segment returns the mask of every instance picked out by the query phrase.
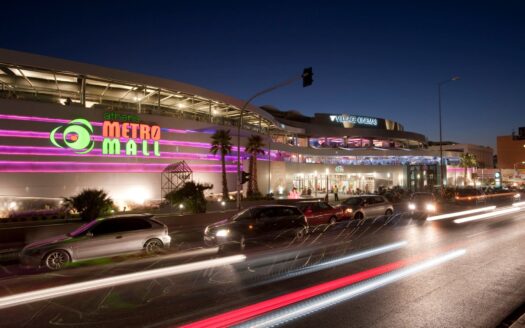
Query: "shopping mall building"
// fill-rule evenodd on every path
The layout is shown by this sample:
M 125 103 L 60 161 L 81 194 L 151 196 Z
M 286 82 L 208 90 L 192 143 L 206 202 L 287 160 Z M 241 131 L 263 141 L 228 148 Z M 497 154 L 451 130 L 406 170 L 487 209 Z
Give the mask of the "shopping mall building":
M 214 194 L 221 191 L 221 167 L 219 158 L 209 153 L 211 134 L 220 129 L 230 130 L 234 143 L 243 101 L 195 86 L 175 81 L 54 58 L 0 49 L 0 166 L 1 196 L 14 199 L 28 197 L 56 198 L 75 194 L 85 188 L 102 188 L 120 202 L 139 202 L 161 199 L 166 190 L 166 174 L 181 161 L 186 161 L 195 181 L 212 183 Z M 243 170 L 247 171 L 247 156 L 243 147 L 249 135 L 258 134 L 264 136 L 266 152 L 258 160 L 258 180 L 260 191 L 285 195 L 293 187 L 320 192 L 337 184 L 341 192 L 360 190 L 371 192 L 381 187 L 401 186 L 416 190 L 439 185 L 439 151 L 428 149 L 426 136 L 405 130 L 401 124 L 391 120 L 361 115 L 317 113 L 312 118 L 293 111 L 281 111 L 274 108 L 249 105 L 243 116 L 241 134 L 241 151 Z M 227 158 L 226 172 L 230 191 L 235 191 L 237 166 L 237 147 Z M 458 163 L 458 153 L 444 152 L 447 164 Z

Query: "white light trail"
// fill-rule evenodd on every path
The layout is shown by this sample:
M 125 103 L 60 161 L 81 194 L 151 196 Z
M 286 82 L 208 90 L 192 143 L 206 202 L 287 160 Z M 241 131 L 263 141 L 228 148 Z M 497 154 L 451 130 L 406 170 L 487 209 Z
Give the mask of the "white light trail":
M 520 202 L 514 203 L 511 205 L 515 207 L 525 206 L 525 201 L 524 202 Z
M 478 208 L 470 210 L 462 211 L 458 212 L 448 213 L 429 217 L 425 220 L 430 221 L 439 220 L 456 217 L 460 216 L 465 215 L 483 212 L 493 211 L 497 207 L 495 206 L 487 206 L 489 207 Z
M 407 241 L 401 241 L 399 242 L 393 243 L 374 248 L 364 251 L 359 252 L 346 256 L 320 263 L 314 264 L 310 266 L 298 269 L 288 273 L 284 273 L 280 276 L 270 279 L 265 280 L 256 285 L 261 285 L 271 283 L 282 280 L 287 279 L 306 274 L 315 272 L 340 265 L 349 263 L 374 256 L 388 252 L 394 251 L 403 247 L 407 245 Z
M 348 300 L 365 293 L 371 291 L 425 270 L 426 270 L 466 254 L 466 249 L 461 249 L 450 252 L 393 272 L 384 274 L 376 278 L 372 278 L 363 282 L 328 293 L 300 303 L 288 306 L 261 316 L 238 325 L 235 327 L 249 327 L 253 328 L 260 327 L 271 327 L 283 324 L 295 319 L 334 305 L 340 302 Z
M 225 265 L 233 264 L 245 261 L 246 256 L 242 255 L 235 255 L 226 257 L 162 268 L 149 270 L 93 280 L 84 282 L 49 288 L 28 292 L 2 297 L 0 299 L 0 309 L 12 307 L 28 303 L 80 293 L 110 287 L 169 276 L 177 275 Z
M 511 207 L 513 208 L 508 208 L 489 213 L 487 213 L 471 216 L 459 219 L 455 219 L 454 222 L 455 223 L 459 224 L 478 220 L 482 220 L 496 217 L 504 215 L 511 213 L 517 212 L 522 210 L 522 208 L 518 207 Z

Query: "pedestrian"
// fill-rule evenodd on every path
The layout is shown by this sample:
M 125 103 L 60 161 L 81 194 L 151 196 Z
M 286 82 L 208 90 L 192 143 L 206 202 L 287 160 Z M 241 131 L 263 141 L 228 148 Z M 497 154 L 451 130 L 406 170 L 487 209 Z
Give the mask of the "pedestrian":
M 337 201 L 339 200 L 338 195 L 338 188 L 336 184 L 334 187 L 333 193 L 334 191 L 334 200 Z

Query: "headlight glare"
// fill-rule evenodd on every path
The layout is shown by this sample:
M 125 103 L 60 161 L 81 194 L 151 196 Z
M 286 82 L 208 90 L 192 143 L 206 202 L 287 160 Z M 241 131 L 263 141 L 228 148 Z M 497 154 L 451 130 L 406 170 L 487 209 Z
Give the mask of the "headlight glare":
M 217 237 L 225 237 L 229 235 L 230 231 L 229 229 L 221 229 L 217 231 L 216 234 Z

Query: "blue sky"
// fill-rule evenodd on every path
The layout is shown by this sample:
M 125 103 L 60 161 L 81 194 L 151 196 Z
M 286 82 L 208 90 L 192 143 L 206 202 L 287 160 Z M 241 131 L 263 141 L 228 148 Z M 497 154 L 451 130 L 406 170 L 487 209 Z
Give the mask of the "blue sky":
M 443 89 L 444 139 L 493 146 L 497 135 L 508 134 L 519 126 L 525 125 L 525 3 L 518 1 L 493 2 L 471 1 L 402 1 L 298 2 L 294 1 L 266 2 L 227 1 L 155 2 L 58 2 L 28 1 L 22 5 L 12 2 L 1 5 L 5 14 L 0 22 L 2 32 L 0 47 L 31 52 L 164 77 L 197 85 L 242 99 L 275 83 L 301 73 L 304 67 L 314 66 L 314 85 L 303 89 L 299 83 L 256 99 L 255 104 L 271 104 L 284 110 L 295 109 L 307 114 L 318 112 L 349 113 L 389 118 L 400 122 L 410 131 L 423 133 L 433 140 L 438 138 L 437 111 L 437 83 L 454 75 L 460 75 L 462 80 L 445 85 Z

